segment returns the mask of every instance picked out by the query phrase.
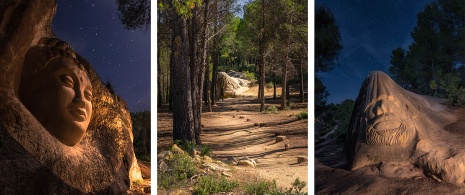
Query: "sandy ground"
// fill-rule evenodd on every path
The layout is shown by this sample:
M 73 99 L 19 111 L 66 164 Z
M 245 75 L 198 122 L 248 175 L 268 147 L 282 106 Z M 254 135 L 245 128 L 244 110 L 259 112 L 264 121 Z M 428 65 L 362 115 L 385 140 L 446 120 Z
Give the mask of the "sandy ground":
M 257 91 L 255 87 L 235 98 L 230 98 L 217 102 L 217 106 L 213 106 L 213 112 L 203 112 L 202 117 L 203 133 L 201 138 L 203 143 L 211 147 L 212 151 L 211 155 L 214 159 L 225 160 L 230 156 L 238 158 L 248 157 L 257 161 L 257 167 L 251 167 L 235 166 L 235 170 L 233 173 L 233 179 L 245 182 L 249 182 L 253 179 L 259 178 L 269 180 L 275 179 L 279 187 L 289 188 L 296 178 L 308 183 L 308 163 L 297 163 L 297 156 L 308 156 L 308 120 L 299 120 L 294 116 L 308 106 L 306 103 L 302 104 L 296 103 L 293 109 L 285 111 L 281 111 L 277 114 L 263 114 L 259 113 L 259 102 L 256 98 Z M 163 109 L 158 111 L 157 128 L 158 126 L 158 151 L 170 147 L 172 136 L 172 114 Z M 273 93 L 273 88 L 266 91 L 266 105 L 274 105 L 279 108 L 279 100 L 271 100 Z M 286 141 L 276 143 L 276 137 L 275 133 L 281 133 L 288 138 Z M 255 123 L 266 123 L 265 127 L 254 126 Z M 290 145 L 291 150 L 285 151 L 284 146 L 286 143 Z M 281 90 L 278 90 L 278 99 L 280 95 Z M 307 191 L 308 186 L 303 190 Z
M 370 171 L 364 168 L 359 169 L 355 171 L 348 171 L 343 169 L 333 168 L 323 165 L 317 160 L 315 160 L 315 193 L 318 194 L 465 194 L 465 187 L 461 187 L 446 183 L 439 182 L 431 177 L 420 177 L 412 179 L 408 179 L 386 178 L 370 173 Z M 465 107 L 460 108 L 448 108 L 448 111 L 454 114 L 457 118 L 457 120 L 445 126 L 444 129 L 454 134 L 456 138 L 461 139 L 465 138 Z M 464 142 L 460 142 L 461 146 L 457 144 L 457 147 L 462 147 Z

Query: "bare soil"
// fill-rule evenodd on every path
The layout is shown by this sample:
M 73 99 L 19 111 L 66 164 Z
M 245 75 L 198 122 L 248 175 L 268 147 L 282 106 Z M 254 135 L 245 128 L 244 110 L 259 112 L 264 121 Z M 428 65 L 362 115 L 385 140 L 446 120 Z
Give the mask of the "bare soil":
M 292 109 L 280 111 L 275 114 L 267 114 L 259 113 L 260 104 L 256 97 L 257 93 L 257 88 L 253 86 L 250 90 L 234 98 L 229 98 L 216 102 L 216 106 L 213 106 L 213 112 L 207 112 L 206 108 L 203 109 L 202 120 L 203 132 L 201 136 L 202 144 L 208 145 L 213 150 L 210 155 L 213 159 L 225 161 L 230 156 L 239 159 L 246 157 L 253 159 L 257 162 L 257 167 L 234 166 L 232 179 L 242 183 L 247 183 L 253 180 L 261 179 L 266 180 L 276 180 L 278 186 L 284 188 L 289 188 L 296 178 L 308 183 L 308 165 L 306 162 L 302 163 L 297 163 L 297 156 L 308 156 L 308 120 L 299 120 L 295 115 L 301 112 L 307 107 L 307 103 L 296 103 L 298 93 L 290 94 L 294 102 Z M 157 147 L 158 151 L 165 150 L 171 146 L 172 142 L 172 113 L 168 111 L 166 107 L 162 107 L 157 114 L 157 124 L 158 130 Z M 266 106 L 274 105 L 279 108 L 279 100 L 281 89 L 277 90 L 278 100 L 272 100 L 273 92 L 273 88 L 265 90 Z M 276 134 L 286 136 L 287 140 L 276 143 Z M 290 144 L 290 150 L 285 151 L 284 144 Z M 261 123 L 266 126 L 255 126 Z M 307 186 L 303 191 L 307 191 Z
M 324 165 L 315 159 L 315 193 L 318 194 L 465 194 L 465 187 L 462 187 L 451 184 L 441 182 L 433 177 L 420 177 L 412 179 L 402 179 L 382 177 L 378 175 L 370 173 L 370 171 L 363 168 L 353 171 L 349 171 L 342 169 L 334 168 Z M 449 108 L 448 111 L 456 115 L 457 119 L 456 121 L 443 127 L 445 130 L 455 134 L 459 138 L 465 138 L 465 107 L 459 108 Z

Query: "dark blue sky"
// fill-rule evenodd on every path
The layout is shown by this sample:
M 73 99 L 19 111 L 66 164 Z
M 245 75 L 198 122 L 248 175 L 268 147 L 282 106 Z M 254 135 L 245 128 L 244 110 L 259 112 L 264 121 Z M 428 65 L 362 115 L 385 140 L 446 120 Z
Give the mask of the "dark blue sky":
M 327 103 L 339 103 L 346 99 L 356 99 L 360 88 L 363 81 L 370 72 L 376 70 L 380 70 L 389 74 L 388 69 L 390 66 L 390 58 L 392 51 L 398 47 L 407 48 L 413 41 L 410 34 L 416 24 L 417 16 L 431 0 L 391 0 L 387 1 L 377 0 L 316 0 L 315 9 L 322 5 L 330 9 L 335 17 L 340 31 L 343 48 L 340 52 L 337 63 L 331 72 L 325 73 L 319 73 L 330 94 Z
M 73 0 L 57 0 L 58 7 L 56 15 L 53 21 L 53 30 L 57 37 L 69 43 L 74 49 L 78 53 L 91 63 L 96 71 L 100 76 L 103 82 L 110 80 L 114 88 L 116 94 L 126 101 L 128 108 L 131 112 L 150 110 L 150 78 L 150 30 L 141 30 L 133 31 L 125 29 L 118 17 L 117 6 L 115 0 L 101 0 L 95 1 Z

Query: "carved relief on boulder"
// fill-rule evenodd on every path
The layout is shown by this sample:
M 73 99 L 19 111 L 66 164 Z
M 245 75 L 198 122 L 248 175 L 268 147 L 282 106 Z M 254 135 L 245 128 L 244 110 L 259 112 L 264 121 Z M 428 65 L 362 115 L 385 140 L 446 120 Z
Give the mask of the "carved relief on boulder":
M 110 93 L 90 64 L 78 54 L 70 58 L 55 57 L 48 63 L 41 63 L 50 56 L 38 54 L 44 51 L 45 40 L 56 40 L 51 32 L 51 20 L 56 9 L 56 2 L 48 0 L 20 0 L 14 1 L 0 2 L 0 14 L 1 18 L 0 35 L 0 156 L 0 175 L 0 194 L 79 194 L 84 193 L 107 194 L 124 194 L 134 181 L 142 179 L 135 157 L 132 144 L 132 126 L 129 113 L 123 101 Z M 54 115 L 45 111 L 58 104 L 44 105 L 36 109 L 34 104 L 41 104 L 45 101 L 37 96 L 31 98 L 35 89 L 44 89 L 33 85 L 61 84 L 58 92 L 67 95 L 79 93 L 81 97 L 65 98 L 67 105 L 77 102 L 84 105 L 79 112 L 71 107 L 65 107 L 64 121 L 72 121 L 71 124 L 59 124 L 54 126 L 67 128 L 56 128 L 47 125 L 42 115 Z M 45 72 L 38 71 L 37 74 L 43 74 L 59 80 L 28 80 L 28 70 L 38 70 L 31 66 L 48 64 L 44 68 Z M 55 93 L 48 92 L 41 94 L 48 98 Z M 36 54 L 27 57 L 27 52 Z M 49 103 L 60 103 L 54 100 Z M 75 77 L 70 80 L 66 76 Z M 60 132 L 66 132 L 62 137 Z M 71 74 L 57 74 L 65 72 Z M 55 115 L 56 119 L 61 115 Z

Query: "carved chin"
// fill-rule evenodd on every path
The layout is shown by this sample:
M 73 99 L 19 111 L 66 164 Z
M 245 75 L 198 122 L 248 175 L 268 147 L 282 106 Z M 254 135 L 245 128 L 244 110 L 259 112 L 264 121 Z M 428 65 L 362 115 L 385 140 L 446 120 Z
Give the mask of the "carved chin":
M 392 121 L 384 121 L 386 122 L 381 122 L 373 126 L 367 131 L 366 140 L 369 145 L 378 146 L 383 146 L 402 145 L 406 143 L 411 139 L 412 135 L 412 130 L 405 125 L 404 123 Z M 394 128 L 388 128 L 394 126 L 398 126 Z

